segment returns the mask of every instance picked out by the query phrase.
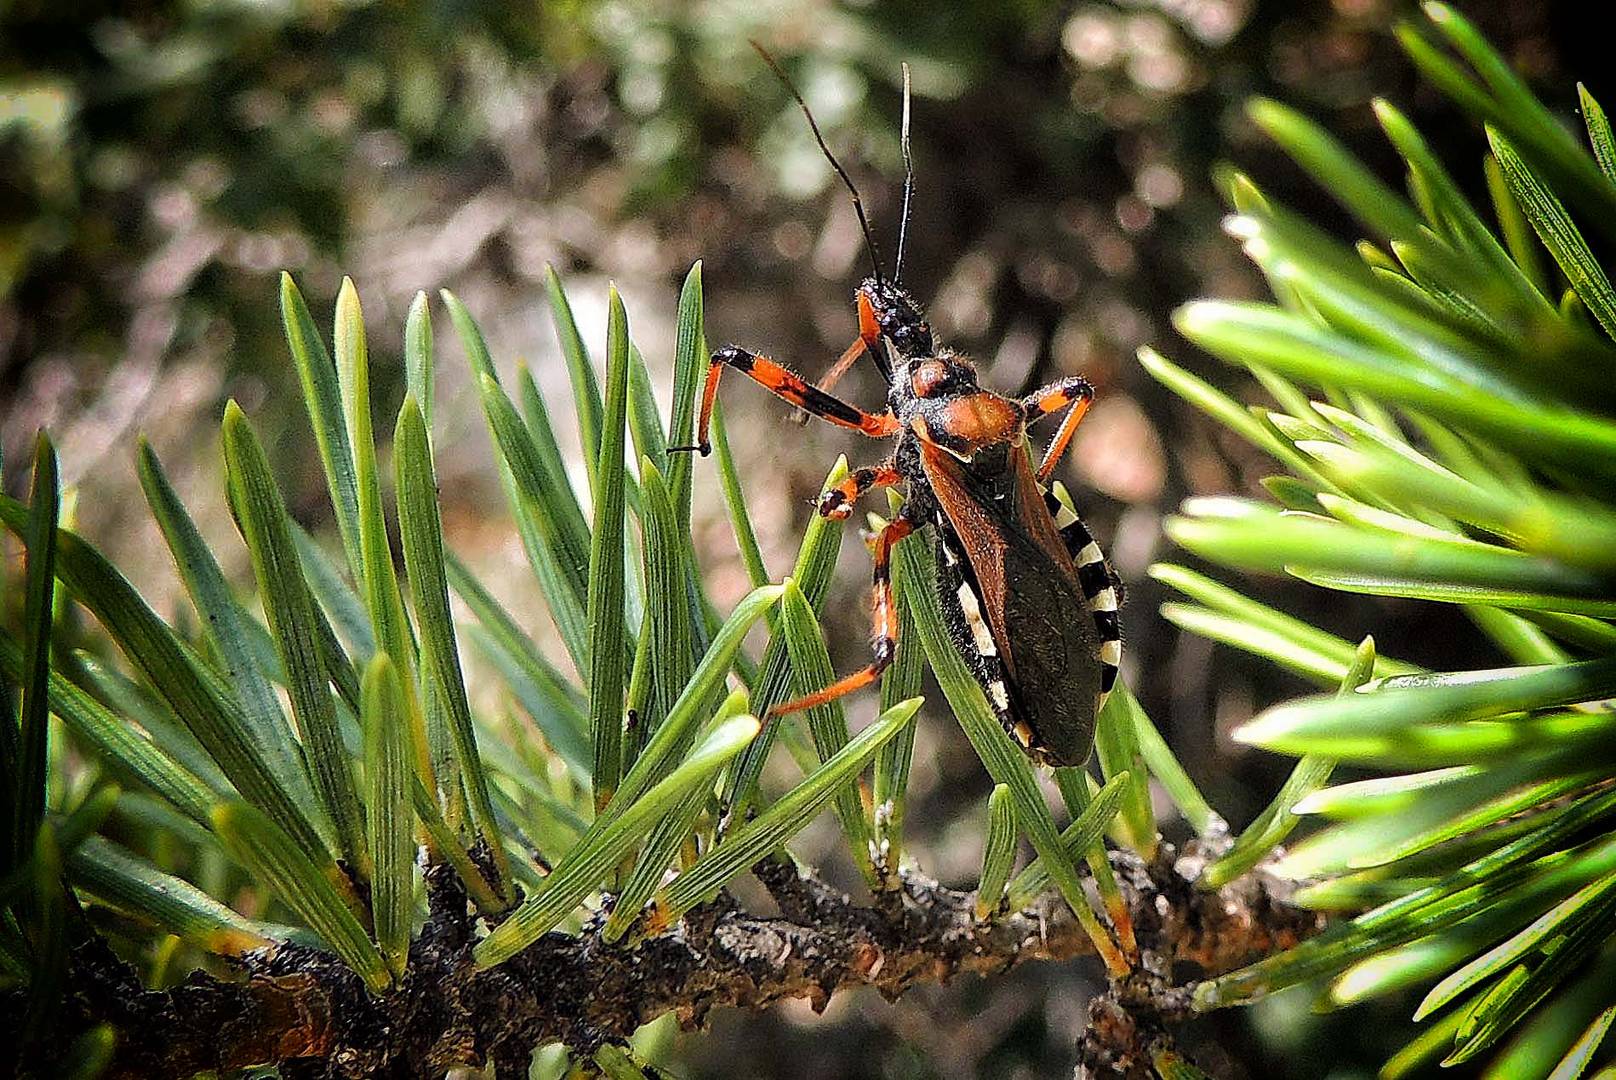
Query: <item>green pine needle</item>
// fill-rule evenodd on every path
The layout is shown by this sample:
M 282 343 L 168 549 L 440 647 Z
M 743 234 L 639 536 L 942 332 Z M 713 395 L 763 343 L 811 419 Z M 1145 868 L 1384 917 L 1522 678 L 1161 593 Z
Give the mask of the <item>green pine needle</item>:
M 223 444 L 240 527 L 251 553 L 254 570 L 287 681 L 292 710 L 323 812 L 335 824 L 341 857 L 367 877 L 369 864 L 360 809 L 347 753 L 339 732 L 335 705 L 320 653 L 312 598 L 302 574 L 285 505 L 271 475 L 267 458 L 235 401 L 227 406 L 223 429 Z
M 1580 87 L 1589 148 L 1584 148 L 1464 18 L 1434 2 L 1397 33 L 1417 68 L 1475 119 L 1491 147 L 1483 171 L 1498 229 L 1487 223 L 1420 134 L 1391 103 L 1376 102 L 1376 117 L 1408 168 L 1413 202 L 1402 199 L 1312 122 L 1273 102 L 1254 105 L 1253 119 L 1375 235 L 1351 245 L 1310 226 L 1244 181 L 1230 184 L 1240 214 L 1229 227 L 1274 285 L 1276 304 L 1196 302 L 1175 316 L 1185 335 L 1221 360 L 1245 369 L 1280 405 L 1249 408 L 1148 350 L 1140 362 L 1167 387 L 1273 456 L 1291 474 L 1263 481 L 1283 510 L 1240 499 L 1191 500 L 1166 529 L 1184 548 L 1230 570 L 1287 575 L 1326 589 L 1458 606 L 1456 634 L 1480 632 L 1514 666 L 1431 673 L 1383 657 L 1353 656 L 1347 642 L 1192 570 L 1158 565 L 1151 573 L 1194 601 L 1169 603 L 1162 614 L 1185 629 L 1271 660 L 1342 693 L 1274 704 L 1237 730 L 1237 739 L 1301 758 L 1276 800 L 1200 882 L 1214 888 L 1235 879 L 1309 816 L 1319 824 L 1271 867 L 1278 874 L 1316 879 L 1295 894 L 1298 904 L 1358 914 L 1295 948 L 1198 986 L 1199 1009 L 1245 1002 L 1303 981 L 1331 976 L 1327 1001 L 1340 1005 L 1436 981 L 1419 1017 L 1446 1010 L 1440 1022 L 1391 1060 L 1382 1075 L 1401 1076 L 1446 1054 L 1446 1065 L 1497 1052 L 1489 1076 L 1574 1076 L 1589 1064 L 1609 1028 L 1609 947 L 1616 934 L 1611 892 L 1611 698 L 1616 692 L 1616 515 L 1608 481 L 1616 472 L 1616 428 L 1611 425 L 1616 302 L 1608 271 L 1581 230 L 1616 236 L 1616 152 L 1603 109 Z M 1382 775 L 1322 789 L 1336 759 L 1380 770 Z M 1544 250 L 1573 288 L 1561 305 L 1545 274 Z

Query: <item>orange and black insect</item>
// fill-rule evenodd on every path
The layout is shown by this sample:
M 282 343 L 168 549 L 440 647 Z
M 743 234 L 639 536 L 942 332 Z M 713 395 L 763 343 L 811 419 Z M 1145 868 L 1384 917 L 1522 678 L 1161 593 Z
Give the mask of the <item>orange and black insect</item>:
M 893 455 L 881 465 L 860 468 L 819 497 L 819 514 L 845 520 L 859 497 L 879 487 L 906 484 L 907 498 L 901 513 L 873 542 L 875 602 L 872 663 L 818 691 L 774 708 L 779 714 L 817 706 L 872 683 L 894 659 L 898 627 L 889 570 L 893 545 L 930 524 L 936 535 L 939 595 L 952 639 L 1004 724 L 1032 757 L 1055 765 L 1081 765 L 1090 755 L 1096 717 L 1117 676 L 1120 651 L 1118 612 L 1121 585 L 1083 523 L 1048 490 L 1051 475 L 1093 399 L 1092 387 L 1081 377 L 1064 378 L 1021 399 L 1009 398 L 979 386 L 974 363 L 937 342 L 917 303 L 899 285 L 913 176 L 908 144 L 908 72 L 905 68 L 903 147 L 906 166 L 903 215 L 893 276 L 883 275 L 857 188 L 828 148 L 807 106 L 771 55 L 754 45 L 796 98 L 827 158 L 850 191 L 874 269 L 855 292 L 860 333 L 819 388 L 766 356 L 730 345 L 713 352 L 700 411 L 697 446 L 684 448 L 709 453 L 709 420 L 722 372 L 731 367 L 811 415 L 873 437 L 897 439 Z M 872 414 L 831 395 L 826 388 L 860 356 L 869 356 L 889 385 L 886 408 Z M 1064 410 L 1065 414 L 1039 465 L 1033 466 L 1025 437 L 1029 424 Z

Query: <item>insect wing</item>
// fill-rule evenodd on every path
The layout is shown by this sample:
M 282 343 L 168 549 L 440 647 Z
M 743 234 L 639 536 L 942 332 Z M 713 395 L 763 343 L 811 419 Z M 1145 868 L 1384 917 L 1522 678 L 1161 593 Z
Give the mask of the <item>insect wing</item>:
M 962 549 L 980 593 L 981 608 L 1004 667 L 1013 717 L 1025 721 L 1033 732 L 1033 749 L 1057 764 L 1081 764 L 1089 755 L 1100 692 L 1099 638 L 1073 566 L 1038 489 L 1026 450 L 1019 445 L 985 448 L 969 464 L 922 439 L 921 458 L 925 473 Z

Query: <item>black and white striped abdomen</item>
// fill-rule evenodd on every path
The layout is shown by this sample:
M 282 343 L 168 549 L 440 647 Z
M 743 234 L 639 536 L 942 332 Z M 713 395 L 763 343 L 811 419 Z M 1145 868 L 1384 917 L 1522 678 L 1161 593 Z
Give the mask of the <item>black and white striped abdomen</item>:
M 1043 491 L 1045 502 L 1068 553 L 1072 557 L 1086 604 L 1095 622 L 1098 640 L 1096 659 L 1101 667 L 1100 693 L 1096 705 L 1096 714 L 1103 705 L 1118 676 L 1121 654 L 1120 624 L 1118 610 L 1121 601 L 1120 582 L 1106 561 L 1103 553 L 1079 517 L 1049 489 Z

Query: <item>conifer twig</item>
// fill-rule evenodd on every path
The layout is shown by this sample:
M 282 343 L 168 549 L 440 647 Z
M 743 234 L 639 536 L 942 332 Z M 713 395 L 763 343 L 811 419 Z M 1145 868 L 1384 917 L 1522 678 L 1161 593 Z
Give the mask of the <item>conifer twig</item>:
M 875 907 L 865 906 L 789 864 L 767 860 L 752 870 L 775 898 L 782 914 L 768 918 L 741 911 L 727 895 L 692 911 L 676 929 L 629 948 L 607 945 L 598 934 L 600 918 L 577 936 L 550 933 L 499 967 L 480 969 L 471 960 L 473 937 L 460 884 L 441 869 L 432 871 L 432 917 L 412 948 L 406 981 L 398 989 L 371 997 L 348 968 L 329 955 L 293 945 L 246 955 L 237 981 L 196 973 L 178 988 L 159 992 L 141 988 L 133 971 L 94 940 L 74 956 L 70 1001 L 79 1022 L 110 1021 L 121 1033 L 112 1076 L 170 1075 L 275 1062 L 287 1077 L 413 1076 L 493 1059 L 502 1075 L 524 1075 L 532 1047 L 559 1040 L 580 1051 L 625 1038 L 640 1025 L 671 1010 L 686 1029 L 701 1028 L 718 1007 L 760 1009 L 789 998 L 804 998 L 821 1010 L 836 991 L 867 984 L 893 1001 L 917 984 L 949 981 L 960 973 L 994 974 L 1031 960 L 1061 961 L 1091 954 L 1093 944 L 1054 893 L 1034 907 L 983 923 L 973 914 L 975 896 L 906 870 Z M 1211 855 L 1193 841 L 1181 857 L 1167 844 L 1149 865 L 1129 851 L 1112 852 L 1112 862 L 1146 957 L 1142 968 L 1105 997 L 1142 1021 L 1130 1029 L 1135 1035 L 1188 1015 L 1189 988 L 1172 985 L 1174 964 L 1186 960 L 1207 973 L 1220 972 L 1291 945 L 1320 927 L 1319 917 L 1288 905 L 1288 885 L 1259 871 L 1213 893 L 1195 889 L 1188 875 Z M 1132 1051 L 1108 1050 L 1108 1060 L 1120 1060 Z

